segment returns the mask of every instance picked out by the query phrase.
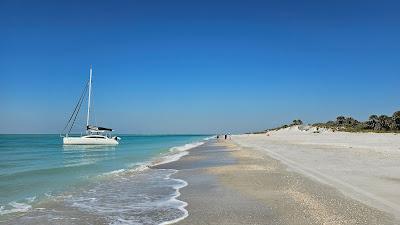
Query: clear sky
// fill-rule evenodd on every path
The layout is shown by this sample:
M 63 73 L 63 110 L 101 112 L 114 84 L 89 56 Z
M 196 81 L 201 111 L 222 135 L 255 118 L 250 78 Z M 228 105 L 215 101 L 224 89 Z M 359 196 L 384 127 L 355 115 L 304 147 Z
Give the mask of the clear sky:
M 238 132 L 259 130 L 290 122 L 297 117 L 308 123 L 333 119 L 340 115 L 349 115 L 363 121 L 371 114 L 390 114 L 400 108 L 400 1 L 302 1 L 298 0 L 254 1 L 187 1 L 164 0 L 156 1 L 34 1 L 0 0 L 0 133 L 57 133 L 63 128 L 88 77 L 89 64 L 93 64 L 94 70 L 93 94 L 95 119 L 99 125 L 112 127 L 120 133 L 197 133 Z

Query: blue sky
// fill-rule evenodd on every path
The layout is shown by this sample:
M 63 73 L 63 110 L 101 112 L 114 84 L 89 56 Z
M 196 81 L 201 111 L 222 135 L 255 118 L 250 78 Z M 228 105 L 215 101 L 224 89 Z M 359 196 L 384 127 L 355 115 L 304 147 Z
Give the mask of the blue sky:
M 333 119 L 338 115 L 349 115 L 363 121 L 371 114 L 390 114 L 399 109 L 400 97 L 400 3 L 396 1 L 139 1 L 35 1 L 2 0 L 0 7 L 0 133 L 57 133 L 63 128 L 87 78 L 90 63 L 94 68 L 94 120 L 100 125 L 113 127 L 120 133 L 195 133 L 240 132 L 264 129 L 286 123 L 298 117 L 308 123 Z

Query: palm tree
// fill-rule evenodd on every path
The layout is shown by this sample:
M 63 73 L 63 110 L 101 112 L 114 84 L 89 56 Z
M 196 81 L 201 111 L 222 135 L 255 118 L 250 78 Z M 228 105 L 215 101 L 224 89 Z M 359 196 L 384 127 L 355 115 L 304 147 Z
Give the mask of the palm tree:
M 295 125 L 302 125 L 303 124 L 302 120 L 298 119 L 297 120 L 293 120 L 292 124 Z
M 400 111 L 397 111 L 393 113 L 392 118 L 394 125 L 395 123 L 395 128 L 399 130 L 400 130 Z
M 390 129 L 392 120 L 391 117 L 390 117 L 386 115 L 381 115 L 381 117 L 380 115 L 378 119 L 380 126 L 380 130 L 388 130 Z
M 336 119 L 337 124 L 341 125 L 345 123 L 346 118 L 343 116 L 338 116 Z
M 373 121 L 377 121 L 378 117 L 378 116 L 374 114 L 373 116 L 372 114 L 369 118 L 369 120 Z
M 372 115 L 369 117 L 369 121 L 367 121 L 367 124 L 370 129 L 376 129 L 376 126 L 377 128 L 377 129 L 381 129 L 377 127 L 378 123 L 379 125 L 379 120 L 377 115 Z

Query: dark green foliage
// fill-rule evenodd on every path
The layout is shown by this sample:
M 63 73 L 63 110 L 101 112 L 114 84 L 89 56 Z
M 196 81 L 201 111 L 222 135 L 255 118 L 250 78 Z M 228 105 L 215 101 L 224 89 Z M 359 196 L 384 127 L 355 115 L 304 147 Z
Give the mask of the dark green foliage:
M 393 121 L 396 128 L 396 129 L 400 130 L 400 111 L 395 111 L 397 112 L 393 113 L 392 118 Z
M 302 120 L 298 119 L 294 120 L 293 119 L 292 125 L 302 125 L 303 124 Z
M 343 125 L 345 123 L 345 119 L 346 119 L 344 116 L 340 116 L 336 118 L 336 123 L 339 125 Z
M 336 119 L 336 121 L 329 121 L 325 123 L 316 123 L 312 125 L 318 128 L 327 128 L 336 131 L 359 132 L 400 132 L 400 111 L 395 111 L 391 117 L 386 115 L 381 115 L 379 116 L 375 115 L 371 115 L 367 121 L 361 122 L 351 117 L 339 116 Z M 265 133 L 269 131 L 276 130 L 289 127 L 296 125 L 302 125 L 303 123 L 301 119 L 296 119 L 289 125 L 285 125 L 275 128 L 255 133 Z
M 392 117 L 385 115 L 381 115 L 379 116 L 375 115 L 371 115 L 368 121 L 360 122 L 356 120 L 351 117 L 340 116 L 336 118 L 336 121 L 329 121 L 325 123 L 320 123 L 314 124 L 314 126 L 327 128 L 340 131 L 359 132 L 365 131 L 386 132 L 400 132 L 400 111 L 396 111 Z

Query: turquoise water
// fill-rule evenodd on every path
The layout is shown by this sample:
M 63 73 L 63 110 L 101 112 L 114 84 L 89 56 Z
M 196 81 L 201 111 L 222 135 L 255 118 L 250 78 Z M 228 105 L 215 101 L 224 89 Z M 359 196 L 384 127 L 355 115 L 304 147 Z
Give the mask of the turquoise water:
M 71 193 L 75 196 L 79 196 L 86 191 L 94 188 L 101 193 L 101 186 L 106 189 L 102 191 L 107 194 L 106 185 L 112 185 L 108 181 L 112 178 L 114 183 L 123 181 L 121 177 L 133 176 L 131 173 L 121 176 L 121 172 L 133 171 L 141 165 L 163 158 L 173 157 L 176 153 L 174 147 L 201 141 L 208 136 L 202 135 L 187 135 L 145 136 L 121 135 L 122 140 L 118 146 L 63 146 L 61 138 L 57 135 L 0 135 L 0 218 L 5 216 L 10 217 L 13 213 L 26 212 L 42 201 L 61 196 L 65 193 Z M 137 186 L 145 185 L 154 174 L 154 179 L 161 177 L 162 171 L 147 171 L 137 176 L 136 182 L 142 178 L 143 183 L 131 183 L 123 185 L 131 185 L 133 190 Z M 140 190 L 136 189 L 135 195 L 139 194 Z M 169 176 L 171 172 L 162 175 Z M 102 179 L 110 175 L 109 179 Z M 76 201 L 72 205 L 76 205 Z

